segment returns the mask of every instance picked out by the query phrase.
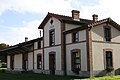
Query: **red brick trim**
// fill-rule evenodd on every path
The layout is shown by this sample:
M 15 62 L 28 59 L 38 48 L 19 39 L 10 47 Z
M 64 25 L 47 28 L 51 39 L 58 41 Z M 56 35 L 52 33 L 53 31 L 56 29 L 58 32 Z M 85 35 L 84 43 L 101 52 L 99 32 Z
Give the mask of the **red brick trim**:
M 64 36 L 63 32 L 65 29 L 65 23 L 61 22 L 61 69 L 65 71 L 66 71 L 66 59 L 65 50 L 66 52 L 65 47 L 65 34 Z
M 104 69 L 106 69 L 106 51 L 111 51 L 112 53 L 112 65 L 114 68 L 113 57 L 113 49 L 107 48 L 105 49 L 103 49 L 103 53 L 104 65 Z
M 74 58 L 73 54 L 74 52 L 78 52 L 80 55 L 80 71 L 81 69 L 81 50 L 79 49 L 75 49 L 71 50 L 71 69 L 72 71 L 74 67 L 72 66 L 74 66 L 73 61 L 73 56 Z
M 87 54 L 87 69 L 88 71 L 92 71 L 93 70 L 93 66 L 92 55 L 92 38 L 91 31 L 88 27 L 88 29 L 86 29 L 86 42 Z
M 93 40 L 91 41 L 97 43 L 101 43 L 112 44 L 120 44 L 120 42 L 110 42 L 102 41 Z
M 44 62 L 45 64 L 44 60 L 44 56 L 45 58 L 44 53 L 44 28 L 43 31 L 43 47 L 42 52 L 43 54 L 42 55 L 43 59 L 42 57 L 43 61 L 43 71 L 44 69 Z

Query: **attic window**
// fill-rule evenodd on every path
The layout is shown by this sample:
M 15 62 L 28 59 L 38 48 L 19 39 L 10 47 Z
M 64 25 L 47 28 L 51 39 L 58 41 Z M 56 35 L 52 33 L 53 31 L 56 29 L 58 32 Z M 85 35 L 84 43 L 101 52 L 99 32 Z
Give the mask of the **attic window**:
M 50 23 L 53 24 L 53 20 L 51 19 Z
M 107 27 L 104 28 L 104 32 L 105 40 L 107 41 L 111 41 L 111 28 L 107 26 Z

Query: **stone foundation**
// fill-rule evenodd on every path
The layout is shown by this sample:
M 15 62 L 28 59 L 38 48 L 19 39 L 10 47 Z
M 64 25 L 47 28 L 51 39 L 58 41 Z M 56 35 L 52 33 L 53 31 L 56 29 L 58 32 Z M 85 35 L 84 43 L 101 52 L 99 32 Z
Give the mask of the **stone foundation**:
M 55 75 L 64 75 L 64 71 L 60 70 L 55 70 Z
M 43 73 L 43 70 L 35 69 L 37 70 L 33 70 L 34 73 Z

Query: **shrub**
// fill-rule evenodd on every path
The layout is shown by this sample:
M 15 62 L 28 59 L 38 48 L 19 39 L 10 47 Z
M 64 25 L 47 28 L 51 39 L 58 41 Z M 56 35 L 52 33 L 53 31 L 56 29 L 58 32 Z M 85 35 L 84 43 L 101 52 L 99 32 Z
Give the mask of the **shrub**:
M 114 70 L 115 69 L 111 66 L 109 67 L 108 68 L 107 66 L 106 71 L 110 72 Z

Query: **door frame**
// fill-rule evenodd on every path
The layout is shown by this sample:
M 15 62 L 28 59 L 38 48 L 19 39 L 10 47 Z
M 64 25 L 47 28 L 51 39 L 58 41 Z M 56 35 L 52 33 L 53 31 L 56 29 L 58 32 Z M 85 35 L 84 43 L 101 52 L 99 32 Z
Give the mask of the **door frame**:
M 53 75 L 55 74 L 56 66 L 56 52 L 52 51 L 53 52 L 49 52 L 49 66 L 50 74 L 54 74 Z M 54 62 L 53 59 L 52 58 L 54 58 Z
M 23 55 L 22 53 L 22 69 L 25 71 L 27 71 L 28 67 L 28 53 L 24 53 Z

